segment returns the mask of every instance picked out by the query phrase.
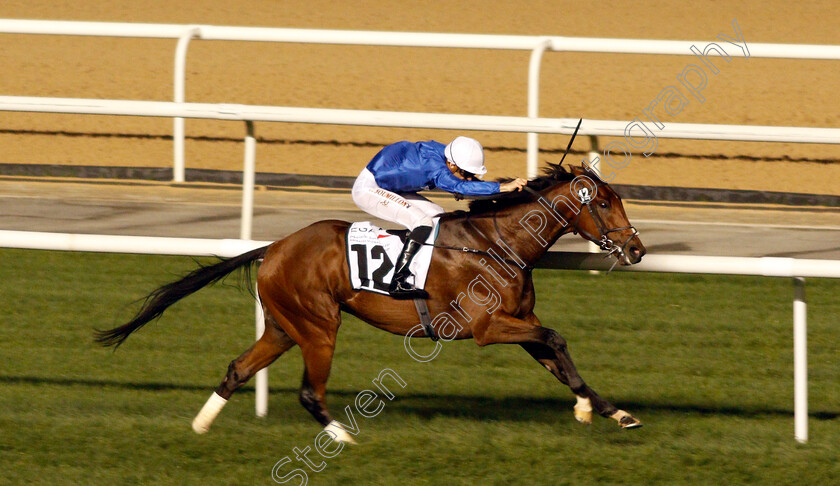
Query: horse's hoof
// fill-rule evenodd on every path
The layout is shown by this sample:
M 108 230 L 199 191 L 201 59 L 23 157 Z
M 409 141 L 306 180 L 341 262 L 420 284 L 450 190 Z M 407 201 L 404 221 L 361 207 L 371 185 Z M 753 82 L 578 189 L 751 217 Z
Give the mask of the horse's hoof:
M 574 415 L 577 421 L 585 425 L 590 425 L 592 422 L 592 412 L 591 399 L 579 396 L 576 396 L 577 402 L 574 407 Z
M 639 420 L 634 417 L 628 415 L 620 420 L 619 424 L 622 428 L 627 429 L 641 428 L 644 425 Z
M 332 435 L 335 442 L 340 442 L 349 444 L 353 445 L 357 445 L 357 443 L 353 438 L 337 421 L 332 421 L 323 429 Z
M 618 422 L 621 428 L 628 429 L 640 428 L 644 425 L 637 419 L 628 413 L 622 410 L 619 410 L 614 414 L 610 417 Z
M 585 425 L 591 425 L 593 416 L 592 411 L 583 411 L 575 409 L 574 412 L 575 419 L 579 422 Z

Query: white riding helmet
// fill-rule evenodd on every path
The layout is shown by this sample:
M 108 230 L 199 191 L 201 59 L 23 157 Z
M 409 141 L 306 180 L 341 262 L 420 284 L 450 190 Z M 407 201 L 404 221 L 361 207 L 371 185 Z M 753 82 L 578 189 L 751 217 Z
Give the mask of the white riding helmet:
M 484 157 L 482 145 L 475 139 L 463 136 L 459 136 L 446 146 L 445 151 L 445 156 L 447 160 L 453 163 L 459 168 L 480 177 L 488 171 L 484 165 Z

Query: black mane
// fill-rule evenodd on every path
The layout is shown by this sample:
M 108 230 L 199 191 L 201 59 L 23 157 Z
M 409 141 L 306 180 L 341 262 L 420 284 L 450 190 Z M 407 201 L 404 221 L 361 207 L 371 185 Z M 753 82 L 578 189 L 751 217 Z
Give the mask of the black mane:
M 493 211 L 495 211 L 526 202 L 531 201 L 534 197 L 528 192 L 521 191 L 505 193 L 491 199 L 483 199 L 471 201 L 469 205 L 469 211 L 471 215 L 478 215 Z M 576 176 L 559 164 L 548 163 L 548 167 L 543 170 L 543 175 L 534 178 L 528 181 L 527 186 L 536 191 L 540 191 L 559 183 L 572 181 Z M 506 179 L 499 182 L 506 182 L 511 179 Z

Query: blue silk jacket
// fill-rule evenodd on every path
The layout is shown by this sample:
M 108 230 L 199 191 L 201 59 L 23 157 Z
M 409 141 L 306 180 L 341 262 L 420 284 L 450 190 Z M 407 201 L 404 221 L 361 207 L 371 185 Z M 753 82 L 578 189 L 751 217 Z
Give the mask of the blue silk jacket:
M 444 153 L 445 145 L 435 141 L 415 142 L 401 141 L 384 147 L 371 161 L 366 167 L 374 176 L 378 187 L 397 193 L 406 192 L 414 192 L 431 189 L 436 187 L 448 192 L 479 196 L 496 194 L 500 192 L 500 184 L 496 182 L 466 181 L 452 174 L 447 166 Z

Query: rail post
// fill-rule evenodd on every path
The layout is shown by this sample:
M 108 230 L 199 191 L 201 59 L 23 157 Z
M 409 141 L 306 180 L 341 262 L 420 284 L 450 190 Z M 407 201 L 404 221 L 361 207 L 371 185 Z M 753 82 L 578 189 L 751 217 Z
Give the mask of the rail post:
M 252 235 L 254 197 L 255 175 L 256 140 L 254 133 L 254 121 L 246 121 L 245 152 L 244 156 L 243 173 L 242 206 L 241 219 L 240 238 L 244 240 L 250 240 Z
M 240 239 L 249 241 L 252 237 L 255 176 L 256 143 L 254 121 L 246 121 L 245 151 L 243 169 L 242 215 L 241 216 Z M 255 412 L 257 417 L 265 417 L 268 413 L 268 368 L 263 368 L 255 374 Z M 264 312 L 260 302 L 258 289 L 255 283 L 256 304 L 255 315 L 255 328 L 257 341 L 261 338 L 265 330 Z
M 190 41 L 193 37 L 200 37 L 201 33 L 200 27 L 196 26 L 189 26 L 179 37 L 176 47 L 174 71 L 174 102 L 179 103 L 185 102 L 185 94 L 186 60 L 187 49 Z M 185 182 L 185 146 L 184 148 L 185 136 L 184 119 L 181 117 L 175 117 L 173 123 L 174 160 L 173 163 L 173 182 Z
M 805 279 L 800 277 L 794 277 L 793 325 L 794 329 L 794 404 L 795 438 L 799 443 L 806 443 L 808 439 L 808 396 L 807 373 L 807 309 L 805 293 Z
M 527 109 L 529 118 L 537 118 L 539 110 L 539 84 L 541 61 L 544 52 L 548 49 L 552 48 L 553 43 L 551 39 L 542 39 L 533 49 L 530 56 L 528 82 L 528 105 Z M 527 176 L 529 179 L 538 176 L 538 134 L 530 131 L 527 135 Z
M 598 152 L 599 152 L 598 138 L 594 135 L 589 135 L 590 145 L 590 150 L 587 155 L 588 160 L 591 162 L 591 168 L 595 169 L 600 178 L 601 174 L 599 168 L 596 169 L 599 156 Z M 601 251 L 599 246 L 590 240 L 588 243 L 588 251 L 591 253 L 597 253 Z M 589 273 L 594 275 L 601 273 L 597 270 L 590 270 Z
M 265 417 L 268 413 L 268 372 L 267 367 L 258 371 L 255 376 L 255 412 L 257 417 Z M 259 340 L 262 336 L 265 330 L 264 312 L 259 297 L 258 287 L 256 283 L 254 284 L 256 298 L 255 301 L 256 312 L 255 310 L 256 339 Z
M 590 145 L 590 149 L 587 155 L 587 159 L 592 163 L 592 168 L 596 168 L 597 165 L 596 160 L 599 159 L 599 148 L 598 137 L 595 135 L 589 135 Z M 600 175 L 600 169 L 596 169 L 598 172 L 599 177 Z

